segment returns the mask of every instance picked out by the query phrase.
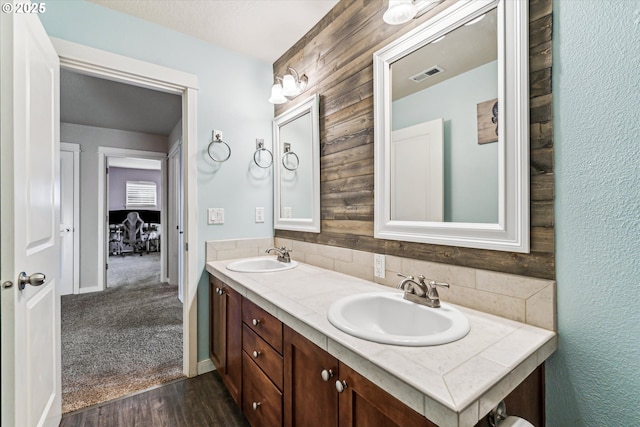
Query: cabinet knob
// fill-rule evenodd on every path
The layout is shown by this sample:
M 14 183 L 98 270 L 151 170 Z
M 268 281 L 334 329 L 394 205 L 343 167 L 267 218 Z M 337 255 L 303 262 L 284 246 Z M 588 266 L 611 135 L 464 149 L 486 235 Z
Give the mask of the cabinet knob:
M 216 288 L 216 293 L 220 295 L 223 295 L 224 294 L 224 290 L 220 288 Z
M 325 369 L 321 371 L 321 376 L 323 380 L 323 381 L 327 382 L 331 378 L 334 376 L 332 369 Z
M 253 402 L 252 405 L 253 410 L 255 411 L 261 406 L 261 402 Z
M 252 354 L 254 358 L 258 358 L 261 354 L 261 351 L 253 351 L 253 353 Z
M 258 319 L 254 319 L 256 318 L 252 319 L 252 324 L 255 326 L 257 326 L 262 322 Z
M 343 381 L 337 380 L 335 384 L 336 384 L 336 388 L 339 393 L 341 393 L 347 388 L 347 384 L 346 381 L 342 380 Z

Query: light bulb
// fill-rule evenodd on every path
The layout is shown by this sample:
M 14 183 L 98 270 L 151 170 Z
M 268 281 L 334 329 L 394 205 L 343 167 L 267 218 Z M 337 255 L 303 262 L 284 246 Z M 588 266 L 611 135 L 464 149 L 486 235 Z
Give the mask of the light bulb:
M 388 10 L 383 14 L 383 20 L 390 25 L 397 25 L 406 23 L 413 19 L 417 13 L 417 9 L 411 0 L 389 0 Z
M 277 83 L 272 86 L 271 93 L 271 97 L 269 98 L 269 102 L 275 104 L 282 104 L 286 102 L 287 100 L 283 94 L 283 88 L 281 84 Z
M 283 76 L 282 84 L 282 88 L 283 88 L 282 92 L 284 96 L 295 96 L 300 93 L 299 88 L 295 79 L 293 75 L 287 74 Z

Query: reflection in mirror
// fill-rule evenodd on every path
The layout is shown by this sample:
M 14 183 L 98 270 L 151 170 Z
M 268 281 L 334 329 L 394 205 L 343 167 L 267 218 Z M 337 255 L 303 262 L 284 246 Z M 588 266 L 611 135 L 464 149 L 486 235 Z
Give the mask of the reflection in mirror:
M 528 53 L 528 1 L 478 0 L 465 2 L 452 2 L 448 8 L 374 54 L 375 209 L 374 234 L 376 238 L 522 252 L 528 252 L 529 248 Z
M 391 142 L 391 216 L 392 220 L 498 223 L 498 152 L 497 117 L 492 116 L 492 108 L 498 102 L 497 10 L 494 8 L 391 64 L 392 127 Z M 485 139 L 481 138 L 483 129 L 488 131 Z
M 312 168 L 312 132 L 311 113 L 308 112 L 280 127 L 280 139 L 278 143 L 282 153 L 281 160 L 283 168 L 280 174 L 280 187 L 281 191 L 280 214 L 282 218 L 298 218 L 311 219 L 313 204 L 312 198 L 313 194 L 313 187 L 312 174 L 308 173 Z
M 274 119 L 274 139 L 275 143 L 274 164 L 275 171 L 274 188 L 274 215 L 275 219 L 274 228 L 279 229 L 314 232 L 320 232 L 319 185 L 319 139 L 318 96 L 314 95 L 296 107 L 280 115 Z

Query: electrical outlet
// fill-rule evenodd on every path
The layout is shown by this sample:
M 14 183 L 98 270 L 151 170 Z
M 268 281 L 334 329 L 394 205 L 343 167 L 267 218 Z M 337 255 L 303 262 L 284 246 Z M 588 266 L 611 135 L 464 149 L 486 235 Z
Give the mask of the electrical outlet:
M 263 223 L 265 222 L 264 215 L 265 217 L 264 207 L 256 207 L 255 210 L 255 222 L 258 223 Z
M 385 255 L 381 254 L 374 254 L 374 276 L 380 278 L 385 278 Z
M 282 217 L 285 218 L 292 218 L 292 207 L 283 207 L 282 210 Z

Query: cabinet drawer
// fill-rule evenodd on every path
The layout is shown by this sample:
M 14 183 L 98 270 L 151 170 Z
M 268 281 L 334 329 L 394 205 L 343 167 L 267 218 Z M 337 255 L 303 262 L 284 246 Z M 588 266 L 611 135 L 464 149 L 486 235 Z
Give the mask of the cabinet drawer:
M 282 393 L 278 389 L 251 359 L 247 354 L 243 352 L 243 402 L 242 409 L 245 416 L 249 422 L 253 427 L 281 427 L 283 422 L 282 417 Z
M 242 312 L 243 322 L 263 339 L 271 345 L 278 353 L 282 354 L 283 345 L 282 340 L 283 335 L 282 330 L 282 323 L 276 318 L 247 299 L 243 299 Z
M 283 357 L 278 353 L 265 341 L 256 334 L 245 324 L 243 327 L 243 348 L 246 353 L 264 372 L 281 391 L 283 387 Z

